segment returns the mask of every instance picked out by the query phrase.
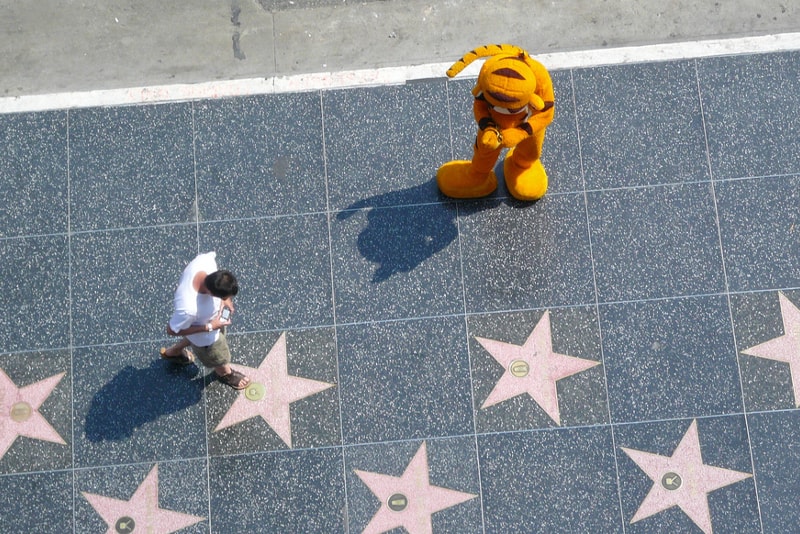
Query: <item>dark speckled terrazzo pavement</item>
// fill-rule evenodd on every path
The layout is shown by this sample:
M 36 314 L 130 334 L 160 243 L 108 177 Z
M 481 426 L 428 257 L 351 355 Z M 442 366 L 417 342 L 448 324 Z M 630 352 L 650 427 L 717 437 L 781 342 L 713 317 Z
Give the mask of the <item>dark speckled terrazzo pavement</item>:
M 794 532 L 800 523 L 800 410 L 800 187 L 800 52 L 782 52 L 553 71 L 558 110 L 543 150 L 551 188 L 540 202 L 524 204 L 508 198 L 503 186 L 487 200 L 454 202 L 438 194 L 435 169 L 452 158 L 469 158 L 473 134 L 469 80 L 428 80 L 399 85 L 112 108 L 0 115 L 0 291 L 4 306 L 0 359 L 0 533 L 124 532 L 127 515 L 92 506 L 91 494 L 134 504 L 157 472 L 157 488 L 138 526 L 156 517 L 164 532 L 239 532 L 358 533 L 388 525 L 377 520 L 397 517 L 397 532 L 507 533 L 524 532 Z M 229 336 L 235 363 L 255 369 L 285 336 L 287 373 L 334 386 L 291 402 L 289 442 L 263 417 L 216 429 L 238 395 L 193 366 L 177 368 L 157 358 L 178 275 L 196 253 L 210 251 L 240 277 L 241 291 Z M 522 346 L 546 316 L 553 352 L 600 364 L 557 380 L 558 423 L 526 392 L 485 408 L 483 404 L 506 371 L 481 339 Z M 667 457 L 689 449 L 695 427 L 703 463 L 742 477 L 692 494 L 695 508 L 708 510 L 708 524 L 668 499 L 688 490 L 652 480 L 631 450 Z M 424 470 L 405 510 L 394 495 L 383 501 L 367 473 L 401 477 Z M 782 338 L 784 362 L 753 355 L 752 347 Z M 452 506 L 431 487 L 452 489 Z M 31 390 L 41 392 L 41 406 L 30 400 Z M 692 473 L 674 468 L 688 482 Z

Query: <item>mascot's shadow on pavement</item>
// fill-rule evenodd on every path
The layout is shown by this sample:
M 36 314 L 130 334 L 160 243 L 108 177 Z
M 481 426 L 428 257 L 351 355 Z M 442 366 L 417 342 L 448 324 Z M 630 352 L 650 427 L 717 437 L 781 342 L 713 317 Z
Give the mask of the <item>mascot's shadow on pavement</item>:
M 196 365 L 180 366 L 161 360 L 154 360 L 148 367 L 141 369 L 128 365 L 122 369 L 94 395 L 86 417 L 85 430 L 87 439 L 91 442 L 124 440 L 132 436 L 135 430 L 145 424 L 166 415 L 183 410 L 201 401 L 205 383 L 201 371 Z
M 520 202 L 535 202 L 543 197 L 548 187 L 548 176 L 540 159 L 547 127 L 554 118 L 555 97 L 551 77 L 543 65 L 529 56 L 526 51 L 512 44 L 481 46 L 467 53 L 448 69 L 447 76 L 452 78 L 477 59 L 486 58 L 472 92 L 474 97 L 473 114 L 478 127 L 471 160 L 455 160 L 445 163 L 437 170 L 435 183 L 441 194 L 454 199 L 477 199 L 497 195 L 499 174 L 506 192 L 519 202 L 508 202 L 511 206 L 521 208 Z M 363 258 L 378 264 L 372 283 L 381 283 L 396 273 L 410 271 L 452 242 L 458 235 L 456 220 L 459 209 L 449 204 L 427 205 L 428 192 L 433 186 L 427 183 L 409 189 L 382 194 L 355 203 L 337 216 L 340 221 L 352 217 L 359 209 L 372 208 L 367 212 L 368 225 L 358 236 L 358 248 Z M 492 206 L 492 202 L 467 205 L 463 213 L 470 214 Z M 495 170 L 498 160 L 506 149 L 499 173 Z M 379 208 L 382 206 L 407 206 L 402 209 Z
M 508 192 L 501 186 L 497 191 L 497 196 L 476 200 L 458 201 L 458 211 L 454 202 L 440 203 L 448 199 L 442 194 L 437 195 L 435 202 L 430 202 L 431 191 L 436 191 L 436 178 L 430 181 L 407 189 L 389 192 L 355 202 L 337 215 L 337 220 L 346 220 L 362 210 L 367 210 L 367 225 L 359 234 L 357 241 L 358 249 L 363 258 L 378 265 L 371 283 L 381 283 L 397 273 L 409 272 L 454 241 L 458 234 L 456 215 L 468 216 L 495 207 L 501 203 L 517 208 L 531 207 L 534 203 L 518 201 L 511 197 L 502 197 Z M 398 208 L 388 206 L 404 206 Z

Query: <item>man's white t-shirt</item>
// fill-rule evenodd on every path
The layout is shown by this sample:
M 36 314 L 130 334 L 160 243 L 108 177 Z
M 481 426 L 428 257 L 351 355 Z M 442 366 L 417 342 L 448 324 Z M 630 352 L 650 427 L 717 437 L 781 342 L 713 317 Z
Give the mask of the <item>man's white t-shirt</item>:
M 210 274 L 218 270 L 215 259 L 216 255 L 214 251 L 199 255 L 190 262 L 183 272 L 174 295 L 174 312 L 168 324 L 174 333 L 192 326 L 208 324 L 217 314 L 221 306 L 221 299 L 208 294 L 199 293 L 192 285 L 197 272 L 204 272 Z M 219 330 L 191 334 L 186 336 L 193 345 L 203 347 L 213 344 L 219 338 Z

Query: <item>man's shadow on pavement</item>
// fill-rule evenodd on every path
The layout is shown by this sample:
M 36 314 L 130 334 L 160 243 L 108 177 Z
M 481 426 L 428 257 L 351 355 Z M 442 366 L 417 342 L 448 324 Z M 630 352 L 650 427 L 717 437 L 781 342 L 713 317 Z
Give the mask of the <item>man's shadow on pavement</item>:
M 362 210 L 369 209 L 367 216 L 368 225 L 358 235 L 357 246 L 362 257 L 378 265 L 372 279 L 373 284 L 383 282 L 396 273 L 411 271 L 424 261 L 450 244 L 458 235 L 456 202 L 439 203 L 450 200 L 439 192 L 434 179 L 426 183 L 403 190 L 389 192 L 355 202 L 337 215 L 337 220 L 345 220 Z M 465 212 L 473 213 L 498 205 L 490 200 L 460 203 Z
M 200 370 L 196 365 L 178 366 L 170 362 L 155 359 L 148 368 L 138 369 L 130 365 L 126 366 L 94 395 L 86 419 L 85 433 L 88 440 L 94 442 L 123 440 L 131 437 L 136 429 L 165 415 L 180 411 L 200 402 L 205 383 Z

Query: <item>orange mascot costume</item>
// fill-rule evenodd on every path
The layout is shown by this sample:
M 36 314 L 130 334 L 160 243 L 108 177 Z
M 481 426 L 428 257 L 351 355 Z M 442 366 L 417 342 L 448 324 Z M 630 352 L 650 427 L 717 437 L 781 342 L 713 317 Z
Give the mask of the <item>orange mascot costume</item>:
M 479 198 L 490 194 L 497 188 L 497 179 L 493 169 L 503 147 L 511 149 L 504 160 L 504 174 L 508 191 L 517 199 L 529 201 L 541 198 L 547 190 L 547 175 L 540 159 L 546 128 L 554 118 L 554 94 L 551 78 L 544 66 L 534 60 L 524 50 L 512 45 L 485 45 L 470 52 L 450 67 L 446 76 L 453 78 L 475 59 L 487 57 L 472 91 L 474 98 L 473 110 L 478 129 L 472 161 L 456 160 L 442 165 L 437 172 L 437 183 L 441 193 L 454 198 Z

